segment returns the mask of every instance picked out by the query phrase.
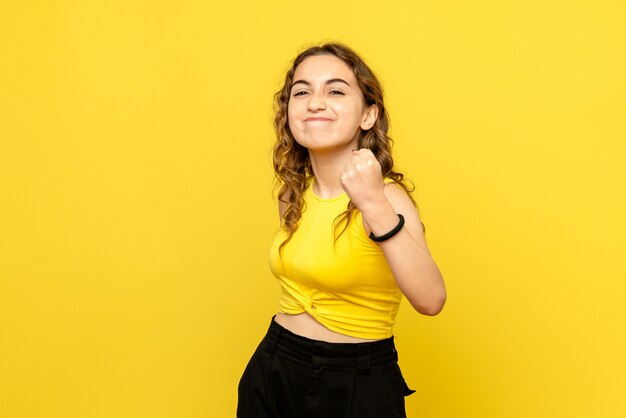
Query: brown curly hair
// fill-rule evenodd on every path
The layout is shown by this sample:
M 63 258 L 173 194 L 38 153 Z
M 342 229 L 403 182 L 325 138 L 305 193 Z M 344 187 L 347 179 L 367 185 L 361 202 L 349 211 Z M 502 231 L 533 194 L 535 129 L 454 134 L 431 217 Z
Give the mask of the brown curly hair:
M 279 189 L 278 200 L 288 205 L 282 216 L 283 227 L 289 234 L 279 247 L 280 251 L 297 230 L 298 223 L 305 208 L 303 194 L 307 186 L 307 181 L 313 174 L 308 149 L 297 143 L 290 130 L 288 123 L 288 107 L 295 68 L 308 57 L 320 55 L 334 55 L 347 64 L 354 74 L 367 106 L 376 105 L 379 110 L 376 122 L 369 130 L 361 130 L 358 141 L 358 148 L 369 148 L 380 163 L 383 178 L 390 178 L 405 191 L 417 209 L 417 205 L 410 193 L 415 189 L 413 185 L 409 188 L 403 174 L 393 170 L 393 162 L 391 151 L 393 141 L 388 135 L 389 117 L 385 110 L 382 87 L 373 72 L 353 50 L 343 44 L 331 42 L 307 48 L 296 57 L 291 67 L 286 73 L 284 85 L 274 96 L 274 128 L 277 140 L 273 148 L 273 165 L 275 172 L 275 190 Z M 345 211 L 335 219 L 335 240 L 347 229 L 357 208 L 351 200 Z M 344 226 L 338 234 L 336 233 L 340 225 Z

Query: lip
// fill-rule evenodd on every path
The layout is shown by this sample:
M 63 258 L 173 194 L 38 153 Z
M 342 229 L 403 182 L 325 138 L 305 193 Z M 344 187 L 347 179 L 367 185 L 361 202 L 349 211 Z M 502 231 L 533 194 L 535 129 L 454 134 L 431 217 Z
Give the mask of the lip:
M 332 120 L 328 118 L 316 117 L 312 117 L 305 119 L 305 122 L 322 121 L 330 121 Z

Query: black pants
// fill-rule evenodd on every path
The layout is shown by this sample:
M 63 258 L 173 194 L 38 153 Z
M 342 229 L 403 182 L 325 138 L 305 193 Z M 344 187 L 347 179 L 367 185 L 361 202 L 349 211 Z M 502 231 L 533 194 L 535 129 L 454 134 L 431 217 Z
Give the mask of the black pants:
M 237 418 L 371 418 L 406 418 L 404 397 L 415 392 L 407 387 L 397 362 L 398 358 L 392 337 L 379 341 L 364 343 L 331 343 L 309 339 L 295 334 L 282 327 L 272 319 L 268 332 L 254 353 L 245 370 L 239 384 Z

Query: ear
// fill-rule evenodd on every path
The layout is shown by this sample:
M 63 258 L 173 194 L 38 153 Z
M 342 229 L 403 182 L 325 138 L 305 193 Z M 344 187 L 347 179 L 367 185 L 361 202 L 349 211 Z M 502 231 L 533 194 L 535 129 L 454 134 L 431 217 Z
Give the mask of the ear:
M 378 117 L 379 109 L 375 103 L 366 109 L 361 123 L 360 125 L 361 129 L 365 130 L 369 130 L 375 123 Z

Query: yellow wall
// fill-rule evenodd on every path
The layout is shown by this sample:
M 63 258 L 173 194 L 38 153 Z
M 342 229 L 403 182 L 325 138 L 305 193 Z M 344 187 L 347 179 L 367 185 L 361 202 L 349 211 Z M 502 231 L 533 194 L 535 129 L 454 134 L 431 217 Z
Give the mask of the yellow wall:
M 216 6 L 204 1 L 116 1 L 7 1 L 0 4 L 0 418 L 189 418 L 234 416 L 238 378 L 277 308 L 278 288 L 266 262 L 267 247 L 279 219 L 271 193 L 271 100 L 291 59 L 303 47 L 319 40 L 342 40 L 362 54 L 380 76 L 386 90 L 398 167 L 413 178 L 430 248 L 446 279 L 450 299 L 438 317 L 422 317 L 403 304 L 396 331 L 401 367 L 410 386 L 418 391 L 406 400 L 410 417 L 472 418 L 625 417 L 626 225 L 626 4 L 622 1 L 360 1 L 356 2 L 229 1 Z

